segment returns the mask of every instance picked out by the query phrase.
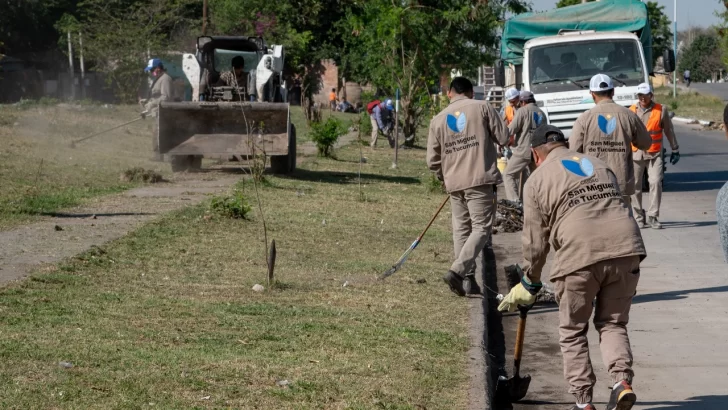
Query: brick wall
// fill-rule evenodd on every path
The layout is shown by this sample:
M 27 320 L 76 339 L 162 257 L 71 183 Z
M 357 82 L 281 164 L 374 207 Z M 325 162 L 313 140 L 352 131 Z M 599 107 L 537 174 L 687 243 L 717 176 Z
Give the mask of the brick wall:
M 324 70 L 321 77 L 321 83 L 322 85 L 319 93 L 314 96 L 314 101 L 324 105 L 326 107 L 329 102 L 329 94 L 332 88 L 337 89 L 337 93 L 339 92 L 338 79 L 338 68 L 333 60 L 323 60 L 322 63 Z

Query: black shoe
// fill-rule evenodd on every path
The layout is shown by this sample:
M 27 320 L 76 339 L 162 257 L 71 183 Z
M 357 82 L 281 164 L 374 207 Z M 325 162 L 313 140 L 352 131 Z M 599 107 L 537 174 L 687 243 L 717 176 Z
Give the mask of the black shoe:
M 613 388 L 610 397 L 610 399 L 605 410 L 630 410 L 636 402 L 636 396 L 632 389 L 631 385 L 626 381 L 623 380 L 618 384 L 616 388 Z
M 466 293 L 463 286 L 463 278 L 457 274 L 449 270 L 448 272 L 443 278 L 444 281 L 456 295 L 465 297 Z
M 463 286 L 466 296 L 480 295 L 483 293 L 477 282 L 474 275 L 467 275 L 463 281 Z

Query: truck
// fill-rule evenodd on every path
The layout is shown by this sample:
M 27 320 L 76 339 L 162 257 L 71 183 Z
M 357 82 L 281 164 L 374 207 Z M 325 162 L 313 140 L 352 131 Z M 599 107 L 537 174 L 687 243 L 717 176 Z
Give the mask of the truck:
M 160 153 L 169 156 L 173 172 L 200 170 L 203 157 L 227 160 L 243 160 L 262 155 L 270 159 L 271 168 L 274 173 L 285 174 L 293 172 L 296 166 L 296 130 L 290 119 L 290 107 L 286 100 L 286 90 L 283 78 L 284 51 L 282 46 L 276 45 L 269 47 L 261 37 L 225 36 L 204 36 L 197 39 L 196 52 L 182 54 L 182 69 L 191 87 L 190 100 L 175 102 L 167 101 L 160 103 L 157 118 L 157 136 Z M 231 70 L 231 60 L 238 56 L 244 58 L 247 81 L 243 84 L 227 84 L 220 81 L 222 72 Z
M 653 72 L 652 39 L 646 5 L 638 0 L 602 0 L 541 12 L 524 13 L 509 19 L 504 26 L 501 42 L 501 58 L 496 68 L 496 81 L 499 86 L 508 88 L 512 87 L 533 92 L 538 106 L 543 110 L 549 123 L 560 128 L 568 139 L 576 119 L 595 105 L 589 91 L 589 82 L 592 76 L 598 73 L 608 74 L 615 84 L 614 102 L 627 107 L 637 103 L 637 85 L 649 82 L 649 77 Z M 672 71 L 674 67 L 674 55 L 671 49 L 663 55 L 665 71 Z

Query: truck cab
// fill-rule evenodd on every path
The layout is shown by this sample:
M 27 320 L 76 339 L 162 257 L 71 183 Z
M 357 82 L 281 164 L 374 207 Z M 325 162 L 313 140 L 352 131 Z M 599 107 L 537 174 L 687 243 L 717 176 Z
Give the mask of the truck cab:
M 523 51 L 523 65 L 516 68 L 515 83 L 520 79 L 519 89 L 531 91 L 536 96 L 537 105 L 545 112 L 549 123 L 561 129 L 568 138 L 577 117 L 595 105 L 589 91 L 589 82 L 592 76 L 598 73 L 607 74 L 612 78 L 615 86 L 614 102 L 627 107 L 637 103 L 637 85 L 649 81 L 649 75 L 642 46 L 637 36 L 627 32 L 599 32 L 591 31 L 562 31 L 558 35 L 535 38 L 526 42 Z

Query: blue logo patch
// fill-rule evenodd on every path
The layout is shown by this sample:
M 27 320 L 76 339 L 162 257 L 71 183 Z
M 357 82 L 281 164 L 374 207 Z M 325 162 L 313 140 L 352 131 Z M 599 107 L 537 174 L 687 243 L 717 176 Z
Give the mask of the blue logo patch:
M 615 130 L 617 125 L 617 119 L 610 114 L 608 114 L 605 116 L 599 115 L 598 120 L 598 125 L 601 131 L 608 135 L 612 134 Z
M 453 114 L 447 114 L 447 124 L 449 129 L 456 133 L 461 132 L 465 129 L 466 125 L 466 117 L 464 113 L 456 112 Z
M 534 112 L 533 115 L 533 119 L 536 126 L 536 127 L 540 126 L 543 122 L 544 118 L 542 114 L 538 112 Z
M 565 169 L 574 174 L 578 176 L 583 178 L 590 177 L 594 174 L 594 169 L 593 165 L 590 160 L 586 158 L 572 157 L 572 159 L 563 159 L 561 162 Z

